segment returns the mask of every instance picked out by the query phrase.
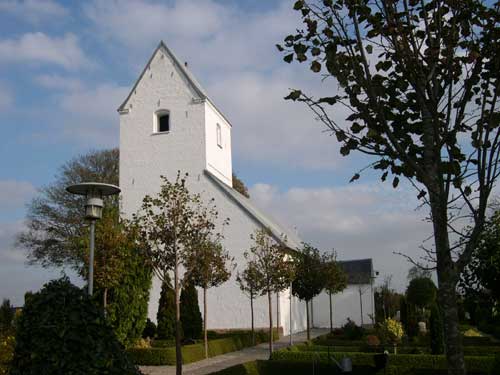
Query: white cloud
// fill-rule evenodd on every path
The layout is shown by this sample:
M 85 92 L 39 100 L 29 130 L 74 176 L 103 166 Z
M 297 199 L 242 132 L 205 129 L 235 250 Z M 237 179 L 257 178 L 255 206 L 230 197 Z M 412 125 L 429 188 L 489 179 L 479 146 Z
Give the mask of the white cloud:
M 365 185 L 359 184 L 339 187 L 311 188 L 291 188 L 285 191 L 281 191 L 275 187 L 265 184 L 256 184 L 250 190 L 252 200 L 259 206 L 264 208 L 284 224 L 297 228 L 302 239 L 315 245 L 324 250 L 335 248 L 339 255 L 339 259 L 373 258 L 375 270 L 381 271 L 381 275 L 394 275 L 393 282 L 398 289 L 403 290 L 406 285 L 407 271 L 410 265 L 403 257 L 392 254 L 396 251 L 408 254 L 418 260 L 423 254 L 418 247 L 430 234 L 431 228 L 423 219 L 425 211 L 414 211 L 418 204 L 414 192 L 406 188 L 395 190 L 385 185 Z
M 60 66 L 70 70 L 93 66 L 79 46 L 78 38 L 73 33 L 68 33 L 60 37 L 52 37 L 41 32 L 34 33 L 27 33 L 16 39 L 6 39 L 0 40 L 0 62 L 26 62 L 52 64 Z
M 67 10 L 57 3 L 51 0 L 0 0 L 0 11 L 9 13 L 25 21 L 37 24 L 44 20 L 53 20 L 58 17 L 63 17 L 67 15 Z
M 63 94 L 59 99 L 59 104 L 64 114 L 64 122 L 60 124 L 63 128 L 64 136 L 76 140 L 81 143 L 88 143 L 90 147 L 116 145 L 118 140 L 119 118 L 116 110 L 128 93 L 129 88 L 108 84 L 100 84 L 94 87 L 89 87 L 68 92 Z
M 12 105 L 14 101 L 14 99 L 10 91 L 4 87 L 0 86 L 0 110 L 4 111 L 9 109 Z
M 25 181 L 7 180 L 0 180 L 0 211 L 4 212 L 8 210 L 17 209 L 24 206 L 34 195 L 36 190 L 34 186 L 30 183 Z
M 83 84 L 81 80 L 77 78 L 66 77 L 55 74 L 43 74 L 35 77 L 35 82 L 41 86 L 47 88 L 51 89 L 64 90 L 78 90 L 83 88 Z

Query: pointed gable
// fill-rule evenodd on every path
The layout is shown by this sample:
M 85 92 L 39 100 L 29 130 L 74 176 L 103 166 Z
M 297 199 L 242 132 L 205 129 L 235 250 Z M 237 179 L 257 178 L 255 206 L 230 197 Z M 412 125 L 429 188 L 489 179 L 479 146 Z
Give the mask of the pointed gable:
M 126 111 L 126 107 L 132 95 L 137 88 L 139 83 L 148 70 L 148 68 L 159 51 L 163 52 L 172 62 L 195 95 L 196 95 L 195 99 L 202 101 L 208 101 L 221 116 L 223 116 L 230 126 L 232 126 L 229 121 L 208 96 L 206 92 L 186 66 L 177 57 L 162 40 L 159 44 L 155 50 L 126 98 L 117 110 L 119 113 Z

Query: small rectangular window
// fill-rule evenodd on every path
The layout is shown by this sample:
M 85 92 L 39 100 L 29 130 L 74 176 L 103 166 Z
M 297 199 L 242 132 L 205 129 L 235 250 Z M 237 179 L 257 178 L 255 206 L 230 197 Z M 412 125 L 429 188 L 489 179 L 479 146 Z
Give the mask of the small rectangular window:
M 158 115 L 158 132 L 167 132 L 170 130 L 169 123 L 169 114 L 160 114 L 162 115 Z
M 220 124 L 217 124 L 216 127 L 216 132 L 217 144 L 221 149 L 222 147 L 222 141 L 221 128 Z

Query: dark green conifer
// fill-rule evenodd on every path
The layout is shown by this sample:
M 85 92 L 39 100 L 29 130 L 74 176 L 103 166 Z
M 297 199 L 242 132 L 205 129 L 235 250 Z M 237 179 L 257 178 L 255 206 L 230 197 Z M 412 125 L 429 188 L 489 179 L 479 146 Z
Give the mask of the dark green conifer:
M 162 285 L 158 309 L 157 316 L 157 337 L 160 339 L 175 339 L 175 293 L 172 287 L 169 275 L 165 273 L 165 279 Z
M 183 328 L 184 338 L 193 340 L 201 338 L 203 321 L 199 307 L 197 290 L 193 284 L 189 282 L 183 287 L 180 298 L 180 316 Z

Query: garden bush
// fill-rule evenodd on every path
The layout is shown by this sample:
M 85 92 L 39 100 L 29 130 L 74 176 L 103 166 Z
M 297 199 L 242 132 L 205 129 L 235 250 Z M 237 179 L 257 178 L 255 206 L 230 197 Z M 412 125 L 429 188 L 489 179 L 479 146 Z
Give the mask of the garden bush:
M 158 347 L 158 340 L 152 341 L 152 348 L 133 348 L 127 350 L 134 363 L 138 365 L 175 365 L 175 347 Z M 208 341 L 208 345 L 209 357 L 211 357 L 243 349 L 243 348 L 252 346 L 252 336 L 250 331 L 238 331 L 234 332 L 223 333 L 228 337 Z M 182 346 L 183 363 L 189 363 L 198 361 L 205 358 L 204 348 L 204 344 L 202 342 L 195 344 Z M 264 331 L 256 331 L 256 343 L 268 342 L 268 334 Z M 276 328 L 273 337 L 277 340 Z
M 356 323 L 348 318 L 346 323 L 342 326 L 342 330 L 346 339 L 351 340 L 360 340 L 364 335 L 364 329 L 356 324 Z
M 158 308 L 157 315 L 157 335 L 159 339 L 175 339 L 175 313 L 176 309 L 175 302 L 175 293 L 171 285 L 171 282 L 168 273 L 164 275 L 165 279 L 162 284 Z
M 271 359 L 275 360 L 295 362 L 323 363 L 328 364 L 334 358 L 338 361 L 344 357 L 348 357 L 352 359 L 353 365 L 358 366 L 362 366 L 375 367 L 374 355 L 369 353 L 341 352 L 312 352 L 304 351 L 294 352 L 286 350 L 279 350 L 272 354 Z M 447 364 L 445 356 L 441 355 L 428 355 L 424 354 L 420 355 L 402 354 L 395 355 L 389 354 L 387 374 L 414 374 L 414 370 L 447 370 Z M 495 357 L 490 356 L 465 356 L 465 362 L 469 373 L 488 374 L 493 369 Z
M 8 373 L 13 356 L 14 350 L 15 341 L 14 336 L 9 335 L 7 336 L 0 336 L 0 375 L 4 375 L 8 374 Z
M 430 319 L 430 346 L 432 354 L 444 354 L 444 330 L 442 318 L 441 313 L 437 304 L 433 304 L 431 308 Z
M 28 300 L 16 325 L 16 339 L 11 375 L 30 374 L 118 374 L 141 374 L 132 363 L 104 317 L 101 309 L 94 304 L 83 290 L 71 284 L 68 278 L 62 278 L 51 282 L 45 285 L 40 292 L 36 293 Z
M 187 283 L 182 290 L 180 298 L 180 316 L 183 329 L 183 335 L 184 339 L 196 340 L 202 337 L 203 322 L 198 302 L 198 293 L 193 283 Z
M 154 339 L 156 336 L 157 331 L 157 327 L 155 323 L 153 322 L 148 318 L 145 325 L 144 329 L 142 333 L 142 337 L 145 338 L 149 338 Z

